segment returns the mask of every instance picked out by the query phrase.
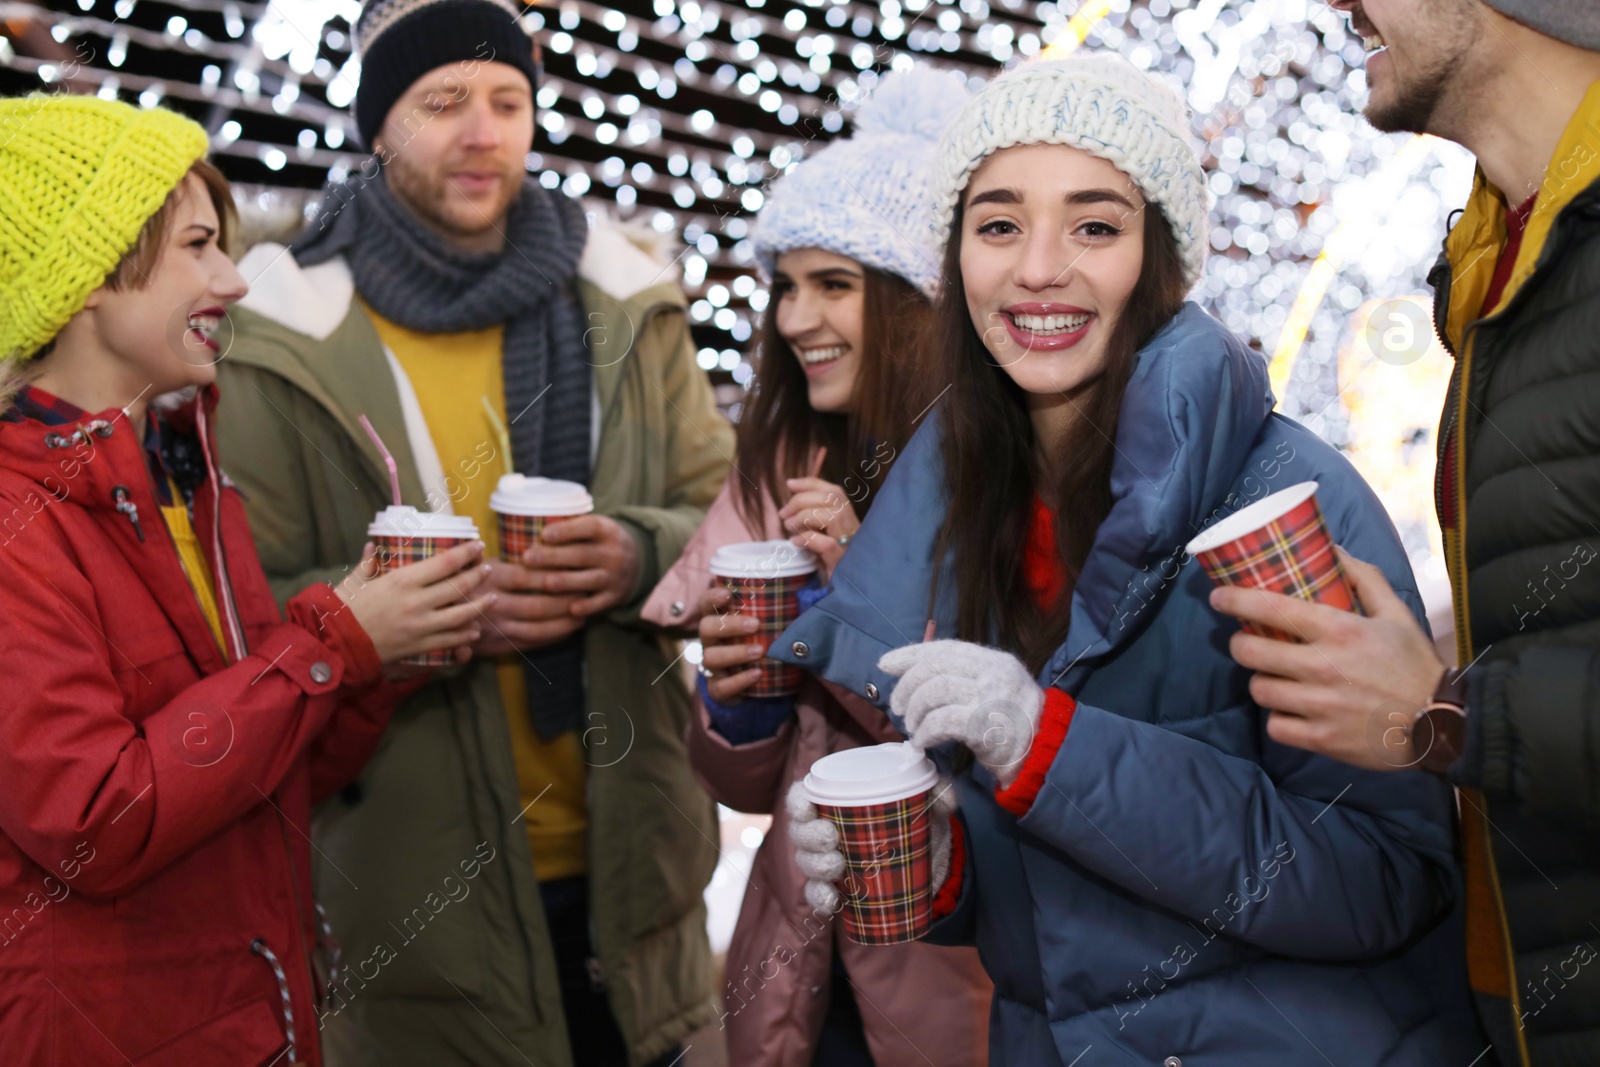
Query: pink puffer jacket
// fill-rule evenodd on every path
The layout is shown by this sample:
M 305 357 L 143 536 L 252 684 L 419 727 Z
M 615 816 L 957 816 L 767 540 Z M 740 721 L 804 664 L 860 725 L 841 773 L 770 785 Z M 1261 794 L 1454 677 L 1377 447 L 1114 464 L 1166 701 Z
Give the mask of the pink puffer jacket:
M 687 737 L 691 764 L 706 788 L 720 803 L 740 811 L 773 815 L 773 822 L 757 854 L 727 957 L 722 1023 L 727 1032 L 729 1062 L 754 1067 L 810 1067 L 825 1013 L 832 955 L 836 945 L 856 993 L 869 1047 L 879 1067 L 966 1067 L 987 1064 L 987 1027 L 992 988 L 974 949 L 914 944 L 882 947 L 862 946 L 848 940 L 831 916 L 814 910 L 804 899 L 804 878 L 794 863 L 783 800 L 789 788 L 820 756 L 843 749 L 901 739 L 880 711 L 854 695 L 809 676 L 797 699 L 796 714 L 772 738 L 735 747 L 714 730 L 699 701 Z M 642 616 L 662 626 L 696 626 L 699 600 L 709 583 L 709 558 L 723 543 L 784 537 L 775 509 L 768 507 L 761 531 L 748 528 L 735 509 L 731 489 L 734 472 L 684 553 L 647 600 Z

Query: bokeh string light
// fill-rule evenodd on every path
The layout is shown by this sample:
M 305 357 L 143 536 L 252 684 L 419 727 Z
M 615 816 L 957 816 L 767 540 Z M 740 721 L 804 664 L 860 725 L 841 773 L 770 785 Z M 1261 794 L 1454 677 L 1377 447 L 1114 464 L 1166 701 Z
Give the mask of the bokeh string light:
M 1028 0 L 744 0 L 634 0 L 611 8 L 583 0 L 529 6 L 521 18 L 544 44 L 545 79 L 538 89 L 539 133 L 527 166 L 543 185 L 598 201 L 653 232 L 681 265 L 700 360 L 731 407 L 751 372 L 746 353 L 767 297 L 755 274 L 748 233 L 771 179 L 844 130 L 857 103 L 886 72 L 923 60 L 964 71 L 975 82 L 1040 53 L 1110 49 L 1172 84 L 1189 102 L 1212 193 L 1212 258 L 1194 297 L 1268 357 L 1281 409 L 1344 448 L 1379 482 L 1415 485 L 1388 467 L 1431 468 L 1431 452 L 1409 426 L 1391 443 L 1358 406 L 1395 389 L 1429 435 L 1438 397 L 1414 375 L 1385 377 L 1390 364 L 1363 344 L 1364 310 L 1381 298 L 1423 295 L 1450 208 L 1465 201 L 1472 164 L 1462 149 L 1431 139 L 1377 133 L 1358 115 L 1367 98 L 1361 44 L 1334 10 L 1310 0 L 1064 0 L 1037 4 Z M 206 125 L 223 168 L 237 181 L 306 194 L 361 163 L 347 107 L 361 75 L 349 40 L 358 0 L 188 0 L 77 0 L 44 4 L 0 1 L 0 92 L 68 88 L 185 110 Z M 1427 501 L 1388 501 L 1416 560 L 1429 557 Z

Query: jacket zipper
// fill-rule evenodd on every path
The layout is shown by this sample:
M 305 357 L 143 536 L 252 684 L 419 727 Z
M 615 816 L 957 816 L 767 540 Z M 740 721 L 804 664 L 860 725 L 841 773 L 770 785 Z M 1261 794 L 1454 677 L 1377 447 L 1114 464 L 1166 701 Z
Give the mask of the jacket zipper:
M 146 543 L 146 537 L 138 515 L 138 505 L 132 501 L 130 493 L 126 486 L 119 485 L 112 488 L 112 498 L 115 504 L 115 509 L 126 516 L 132 524 L 140 544 Z
M 275 802 L 274 807 L 277 814 L 280 833 L 290 874 L 289 883 L 289 893 L 294 916 L 295 935 L 302 949 L 302 955 L 310 981 L 314 1012 L 320 995 L 317 988 L 317 977 L 313 968 L 311 950 L 306 941 L 305 932 L 305 919 L 298 890 L 299 886 L 298 869 L 293 852 L 292 841 L 288 834 L 288 818 Z
M 1467 323 L 1463 330 L 1461 354 L 1456 353 L 1447 332 L 1450 292 L 1454 280 L 1447 247 L 1443 289 L 1438 307 L 1444 315 L 1435 314 L 1436 330 L 1443 346 L 1456 358 L 1457 387 L 1451 394 L 1440 439 L 1441 450 L 1446 448 L 1461 421 L 1461 408 L 1468 402 L 1470 382 L 1470 355 L 1477 330 L 1486 323 L 1504 318 L 1529 290 L 1529 282 L 1552 263 L 1571 238 L 1571 221 L 1563 218 L 1571 212 L 1594 213 L 1590 200 L 1600 203 L 1600 197 L 1583 193 L 1565 206 L 1555 220 L 1532 271 L 1512 298 L 1489 314 Z M 1466 565 L 1465 554 L 1466 520 L 1465 481 L 1466 450 L 1464 438 L 1455 439 L 1452 468 L 1455 542 L 1447 564 L 1453 577 L 1453 614 L 1457 632 L 1458 658 L 1462 664 L 1473 661 L 1466 593 Z M 1507 965 L 1510 1008 L 1520 1064 L 1532 1067 L 1521 1021 L 1520 994 L 1515 956 L 1489 829 L 1488 798 L 1478 790 L 1482 810 L 1477 830 L 1482 836 L 1488 876 Z M 1442 511 L 1442 492 L 1436 487 L 1436 510 Z
M 221 477 L 214 460 L 215 444 L 214 434 L 202 399 L 196 406 L 197 428 L 206 462 L 208 483 L 212 490 L 212 527 L 215 579 L 218 589 L 220 605 L 227 619 L 235 647 L 236 662 L 248 656 L 249 650 L 233 592 L 221 530 L 221 514 L 223 503 L 223 489 Z

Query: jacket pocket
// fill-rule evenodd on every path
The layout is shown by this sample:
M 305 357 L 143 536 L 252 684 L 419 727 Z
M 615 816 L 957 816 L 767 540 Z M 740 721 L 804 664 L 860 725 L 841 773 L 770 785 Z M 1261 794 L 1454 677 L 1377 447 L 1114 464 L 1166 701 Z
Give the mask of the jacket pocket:
M 225 1011 L 169 1040 L 131 1062 L 137 1067 L 237 1067 L 241 1065 L 266 1065 L 285 1048 L 286 1038 L 273 1001 L 269 999 L 256 999 Z

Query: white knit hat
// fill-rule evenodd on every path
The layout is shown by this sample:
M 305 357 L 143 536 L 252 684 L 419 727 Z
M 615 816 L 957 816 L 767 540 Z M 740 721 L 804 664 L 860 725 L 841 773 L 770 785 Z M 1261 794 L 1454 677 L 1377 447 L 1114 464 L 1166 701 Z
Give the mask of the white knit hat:
M 1159 205 L 1172 227 L 1189 287 L 1200 278 L 1208 250 L 1208 196 L 1204 174 L 1190 142 L 1186 107 L 1178 96 L 1112 52 L 1028 62 L 994 79 L 965 105 L 944 133 L 933 173 L 935 238 L 941 247 L 947 242 L 957 205 L 973 173 L 991 153 L 1017 144 L 1067 144 L 1110 162 L 1129 177 L 1147 199 Z
M 752 234 L 757 262 L 767 279 L 771 279 L 779 253 L 814 246 L 900 276 L 932 297 L 939 285 L 940 250 L 931 243 L 929 171 L 940 133 L 952 116 L 970 99 L 964 75 L 921 66 L 887 75 L 867 102 L 855 112 L 853 136 L 833 142 L 801 162 L 774 184 Z

